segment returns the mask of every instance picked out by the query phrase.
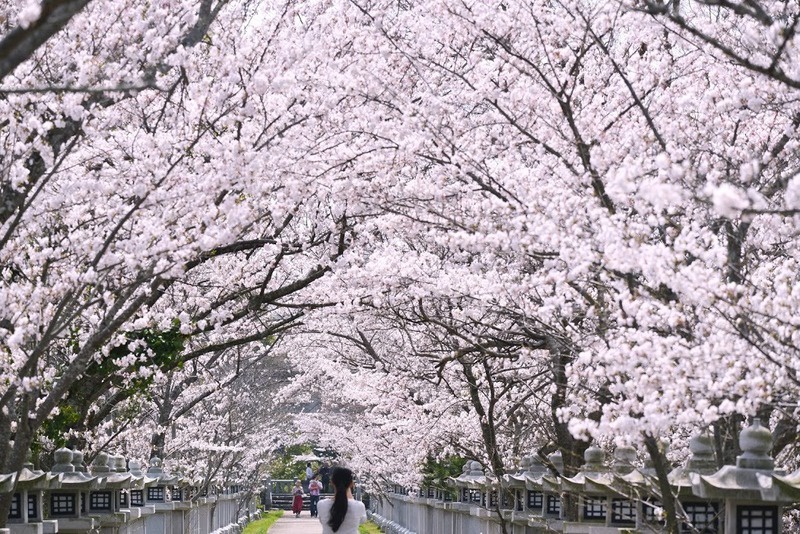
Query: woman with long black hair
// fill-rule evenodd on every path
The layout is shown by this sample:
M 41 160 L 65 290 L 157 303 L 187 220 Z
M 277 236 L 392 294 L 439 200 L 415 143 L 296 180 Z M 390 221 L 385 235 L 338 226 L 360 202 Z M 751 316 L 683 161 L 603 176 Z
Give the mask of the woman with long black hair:
M 352 471 L 345 468 L 335 467 L 331 475 L 331 482 L 334 488 L 334 498 L 321 500 L 318 504 L 318 516 L 323 528 L 323 534 L 358 534 L 358 526 L 367 520 L 365 505 L 353 498 L 354 479 Z

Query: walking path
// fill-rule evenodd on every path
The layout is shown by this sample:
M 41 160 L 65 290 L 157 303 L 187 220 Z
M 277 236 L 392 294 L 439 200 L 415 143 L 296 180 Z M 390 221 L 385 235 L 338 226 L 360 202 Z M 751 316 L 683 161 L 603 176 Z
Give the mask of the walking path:
M 291 511 L 286 511 L 283 517 L 270 527 L 268 534 L 322 534 L 322 526 L 317 518 L 311 518 L 308 511 L 302 511 L 300 518 L 296 518 Z

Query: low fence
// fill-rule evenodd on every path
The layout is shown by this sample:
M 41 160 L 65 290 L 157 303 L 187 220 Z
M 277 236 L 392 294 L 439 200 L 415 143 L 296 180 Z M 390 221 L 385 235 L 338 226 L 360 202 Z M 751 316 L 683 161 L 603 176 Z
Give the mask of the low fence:
M 466 533 L 501 534 L 502 530 L 498 521 L 491 518 L 492 511 L 459 503 L 445 502 L 410 495 L 390 494 L 381 499 L 372 499 L 371 519 L 387 534 L 461 534 Z M 509 529 L 508 534 L 527 534 L 526 526 L 518 525 L 515 530 Z
M 551 455 L 549 468 L 531 458 L 524 459 L 519 473 L 498 478 L 483 470 L 479 462 L 468 462 L 462 475 L 451 479 L 446 489 L 391 487 L 383 497 L 371 499 L 371 514 L 388 534 L 456 534 L 467 533 L 502 534 L 504 524 L 506 534 L 538 534 L 558 532 L 573 534 L 651 533 L 664 531 L 664 516 L 654 470 L 651 466 L 635 467 L 637 451 L 626 447 L 617 448 L 612 466 L 606 465 L 604 451 L 591 446 L 585 453 L 585 464 L 574 477 L 561 477 L 560 455 Z M 737 458 L 736 464 L 717 468 L 712 440 L 707 436 L 698 436 L 689 444 L 693 455 L 686 465 L 669 472 L 670 488 L 677 504 L 681 532 L 687 534 L 777 534 L 797 531 L 784 526 L 784 511 L 800 504 L 800 471 L 790 474 L 775 468 L 771 456 L 772 434 L 756 420 L 742 432 L 739 441 L 743 454 Z M 564 511 L 566 497 L 576 506 L 568 518 Z
M 55 464 L 50 472 L 36 471 L 29 464 L 18 473 L 0 475 L 0 493 L 11 494 L 11 506 L 6 528 L 0 530 L 0 534 L 39 534 L 60 533 L 73 534 L 236 534 L 242 532 L 244 525 L 260 516 L 253 497 L 236 486 L 224 487 L 205 481 L 194 481 L 171 476 L 163 472 L 160 460 L 154 457 L 145 473 L 137 462 L 126 462 L 124 458 L 98 454 L 90 469 L 83 466 L 83 453 L 61 449 L 54 454 Z

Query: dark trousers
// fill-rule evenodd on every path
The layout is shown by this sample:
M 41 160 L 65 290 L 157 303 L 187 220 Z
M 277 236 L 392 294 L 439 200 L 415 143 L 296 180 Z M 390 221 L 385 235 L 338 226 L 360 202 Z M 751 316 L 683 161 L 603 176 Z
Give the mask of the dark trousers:
M 313 518 L 318 516 L 317 508 L 317 504 L 321 496 L 317 495 L 310 495 L 310 514 Z

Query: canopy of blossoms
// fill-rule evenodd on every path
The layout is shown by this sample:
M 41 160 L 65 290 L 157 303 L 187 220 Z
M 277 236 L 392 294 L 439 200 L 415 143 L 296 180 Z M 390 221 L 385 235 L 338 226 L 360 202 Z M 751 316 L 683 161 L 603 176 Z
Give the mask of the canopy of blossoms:
M 650 456 L 665 455 L 658 439 L 672 440 L 670 461 L 682 457 L 687 436 L 707 428 L 716 434 L 720 460 L 732 459 L 741 422 L 757 414 L 771 423 L 784 464 L 796 464 L 799 313 L 798 227 L 800 208 L 798 6 L 777 0 L 642 0 L 533 2 L 194 0 L 146 1 L 0 1 L 0 470 L 17 470 L 32 447 L 52 448 L 61 441 L 143 457 L 156 452 L 201 474 L 216 469 L 247 480 L 280 443 L 306 439 L 337 451 L 368 479 L 414 483 L 425 458 L 453 454 L 479 459 L 500 474 L 529 453 L 561 449 L 567 471 L 576 469 L 590 441 L 640 444 Z

